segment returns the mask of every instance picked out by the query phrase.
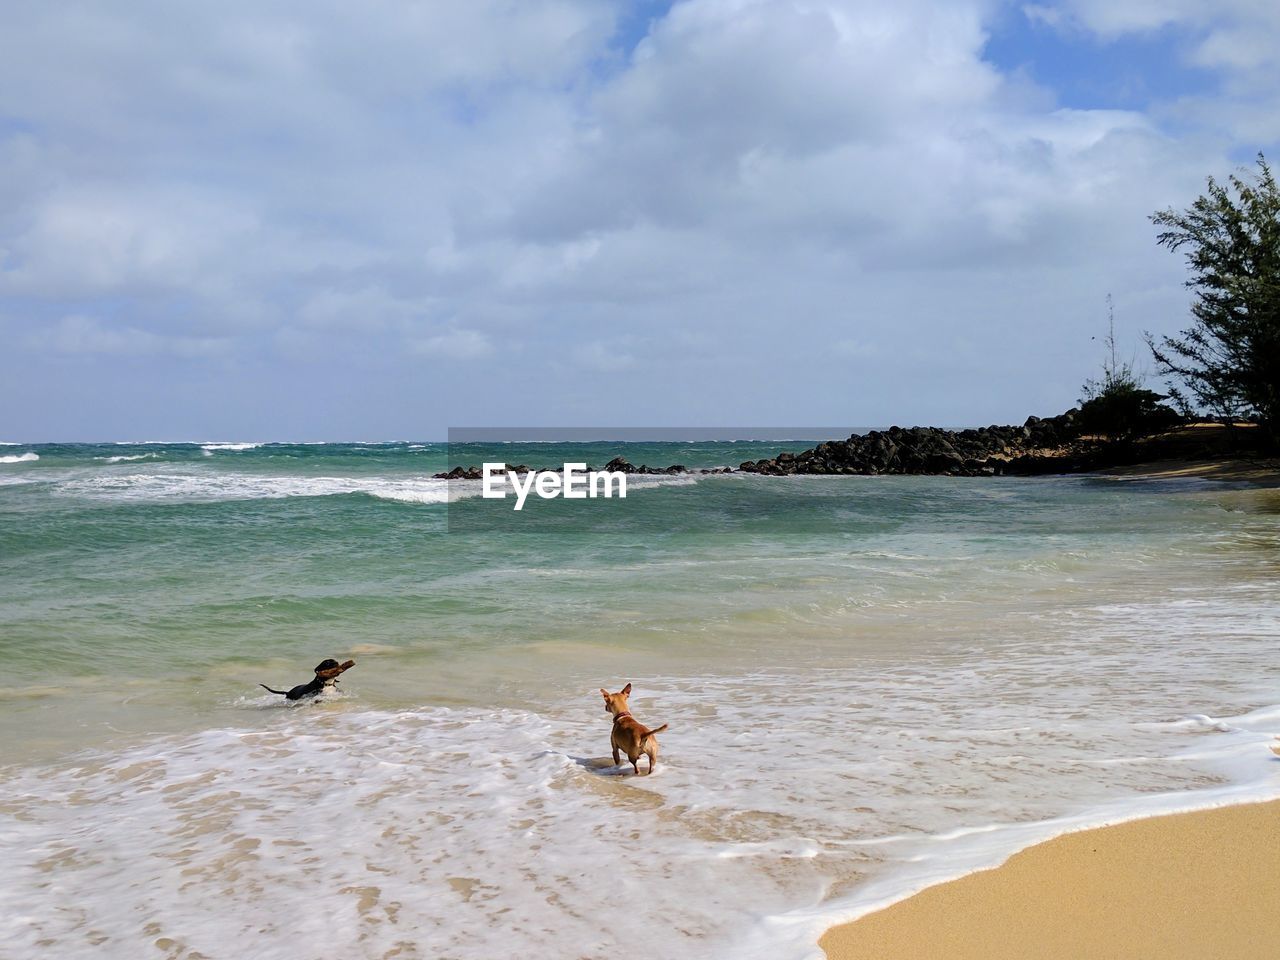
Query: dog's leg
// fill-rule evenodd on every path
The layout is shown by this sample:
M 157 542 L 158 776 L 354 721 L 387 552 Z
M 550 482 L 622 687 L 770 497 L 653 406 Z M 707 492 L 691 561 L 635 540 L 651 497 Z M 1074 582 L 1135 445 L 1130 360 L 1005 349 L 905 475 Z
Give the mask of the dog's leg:
M 613 762 L 615 767 L 620 765 L 620 752 L 618 746 L 613 746 L 612 750 Z
M 634 775 L 638 776 L 639 774 L 638 765 L 639 753 L 633 757 L 628 758 L 630 762 L 633 767 Z
M 650 741 L 646 748 L 646 753 L 649 759 L 649 774 L 653 773 L 656 766 L 658 751 L 658 747 L 656 742 Z

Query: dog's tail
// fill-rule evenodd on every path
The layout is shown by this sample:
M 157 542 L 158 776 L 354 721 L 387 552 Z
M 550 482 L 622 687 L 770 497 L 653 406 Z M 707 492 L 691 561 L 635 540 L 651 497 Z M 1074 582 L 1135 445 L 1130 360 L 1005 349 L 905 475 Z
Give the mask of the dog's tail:
M 263 688 L 274 694 L 282 695 L 286 696 L 289 694 L 285 691 L 275 690 L 275 689 L 268 687 L 264 684 L 260 684 Z
M 650 737 L 667 730 L 669 725 L 665 723 L 658 727 L 653 729 L 647 730 L 642 734 L 641 739 L 642 741 Z

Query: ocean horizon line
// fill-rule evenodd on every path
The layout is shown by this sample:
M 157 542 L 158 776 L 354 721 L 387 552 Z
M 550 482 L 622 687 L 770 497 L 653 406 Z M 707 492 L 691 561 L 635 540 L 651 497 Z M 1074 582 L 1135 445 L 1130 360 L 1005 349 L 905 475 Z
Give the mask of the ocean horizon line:
M 697 436 L 666 435 L 614 436 L 606 435 L 539 437 L 469 437 L 461 439 L 434 438 L 354 439 L 158 439 L 136 440 L 102 439 L 33 439 L 0 441 L 0 447 L 81 446 L 176 446 L 240 448 L 248 449 L 269 446 L 380 446 L 404 444 L 427 444 L 444 446 L 451 444 L 518 443 L 575 444 L 611 443 L 784 442 L 817 441 L 846 438 L 850 435 L 893 429 L 890 424 L 832 428 L 806 428 L 798 432 L 791 428 L 785 433 L 770 433 L 773 427 L 751 432 L 714 428 L 651 428 L 666 431 L 697 430 Z M 913 424 L 902 429 L 923 428 L 951 431 L 978 429 L 989 425 Z M 590 431 L 594 428 L 546 428 L 556 430 Z M 646 431 L 650 428 L 615 428 L 627 431 Z M 540 431 L 544 428 L 512 428 L 516 430 Z

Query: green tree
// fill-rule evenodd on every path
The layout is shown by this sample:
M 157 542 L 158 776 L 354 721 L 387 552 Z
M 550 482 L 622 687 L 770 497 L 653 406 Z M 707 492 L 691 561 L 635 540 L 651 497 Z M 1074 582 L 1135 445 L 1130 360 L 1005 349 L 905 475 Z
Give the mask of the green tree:
M 1106 341 L 1107 353 L 1102 363 L 1102 378 L 1086 380 L 1083 386 L 1077 423 L 1083 433 L 1105 436 L 1113 440 L 1129 440 L 1166 429 L 1179 421 L 1178 414 L 1161 402 L 1167 398 L 1144 387 L 1144 377 L 1136 371 L 1133 362 L 1119 360 L 1116 346 L 1112 297 L 1107 296 L 1109 326 Z
M 1183 212 L 1167 209 L 1153 214 L 1152 221 L 1162 229 L 1157 242 L 1173 251 L 1184 250 L 1191 273 L 1186 285 L 1194 292 L 1192 325 L 1175 337 L 1146 337 L 1160 372 L 1178 383 L 1170 392 L 1186 412 L 1197 407 L 1225 417 L 1257 417 L 1273 443 L 1280 441 L 1280 190 L 1263 154 L 1258 154 L 1256 175 L 1231 175 L 1224 185 L 1209 177 L 1207 191 Z

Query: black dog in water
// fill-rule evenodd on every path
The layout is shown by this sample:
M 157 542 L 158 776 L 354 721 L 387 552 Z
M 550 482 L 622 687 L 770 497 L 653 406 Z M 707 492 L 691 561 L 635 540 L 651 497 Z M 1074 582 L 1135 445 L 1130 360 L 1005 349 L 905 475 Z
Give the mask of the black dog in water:
M 356 664 L 354 660 L 349 660 L 339 664 L 335 659 L 325 659 L 314 669 L 315 677 L 307 683 L 295 686 L 288 691 L 276 690 L 263 684 L 259 685 L 271 693 L 285 696 L 288 700 L 296 700 L 316 695 L 337 684 L 339 675 Z

